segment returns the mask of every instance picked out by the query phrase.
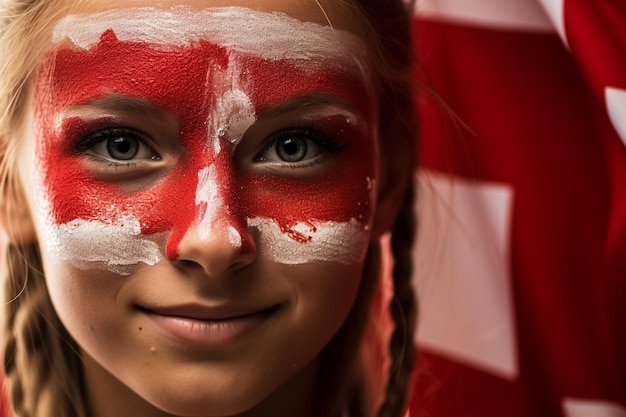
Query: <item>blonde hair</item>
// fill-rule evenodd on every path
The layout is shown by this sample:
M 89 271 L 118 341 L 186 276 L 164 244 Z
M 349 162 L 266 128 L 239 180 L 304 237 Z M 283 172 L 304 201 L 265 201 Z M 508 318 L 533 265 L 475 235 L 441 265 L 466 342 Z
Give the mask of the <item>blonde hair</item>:
M 343 327 L 322 354 L 324 378 L 320 394 L 329 398 L 328 412 L 347 407 L 351 416 L 401 417 L 404 413 L 407 391 L 414 362 L 413 331 L 415 324 L 416 307 L 411 285 L 411 250 L 414 231 L 412 170 L 415 141 L 415 113 L 411 97 L 412 78 L 411 5 L 401 0 L 344 0 L 334 3 L 352 16 L 361 35 L 370 45 L 373 66 L 379 82 L 377 86 L 380 98 L 380 148 L 388 163 L 384 164 L 391 177 L 403 182 L 403 201 L 392 230 L 391 245 L 394 261 L 393 273 L 394 299 L 390 307 L 394 328 L 389 345 L 391 361 L 384 397 L 377 412 L 368 409 L 368 385 L 357 378 L 359 365 L 356 357 L 366 324 L 370 304 L 380 273 L 380 245 L 373 244 L 369 248 L 363 281 L 357 301 Z M 61 323 L 52 305 L 45 283 L 38 246 L 34 244 L 27 246 L 9 245 L 6 264 L 4 330 L 3 340 L 5 373 L 10 387 L 10 398 L 16 417 L 77 417 L 87 415 L 82 379 L 82 367 L 77 345 Z M 31 78 L 43 56 L 51 25 L 68 12 L 68 3 L 75 7 L 78 2 L 63 2 L 52 0 L 0 0 L 0 148 L 0 195 L 18 195 L 21 191 L 14 164 L 18 142 L 16 134 L 23 124 L 21 120 Z
M 36 244 L 21 248 L 10 244 L 7 249 L 4 293 L 5 305 L 3 320 L 4 371 L 9 385 L 9 395 L 15 415 L 21 417 L 45 417 L 50 416 L 77 417 L 86 415 L 80 381 L 80 361 L 75 344 L 61 323 L 51 303 L 43 275 L 39 251 Z M 51 25 L 68 10 L 55 1 L 15 1 L 1 0 L 0 5 L 0 120 L 0 193 L 8 202 L 23 201 L 15 164 L 18 145 L 17 137 L 23 125 L 22 119 L 25 102 L 28 96 L 29 81 L 45 51 Z M 27 216 L 27 206 L 11 207 L 4 203 L 5 209 L 13 215 Z
M 0 0 L 0 83 L 2 91 L 0 95 L 0 160 L 1 191 L 5 191 L 5 187 L 9 187 L 10 192 L 15 192 L 16 184 L 14 161 L 17 141 L 13 140 L 22 127 L 23 108 L 28 95 L 29 80 L 36 70 L 46 49 L 51 25 L 61 16 L 67 12 L 67 7 L 63 7 L 55 0 L 44 1 L 24 0 Z

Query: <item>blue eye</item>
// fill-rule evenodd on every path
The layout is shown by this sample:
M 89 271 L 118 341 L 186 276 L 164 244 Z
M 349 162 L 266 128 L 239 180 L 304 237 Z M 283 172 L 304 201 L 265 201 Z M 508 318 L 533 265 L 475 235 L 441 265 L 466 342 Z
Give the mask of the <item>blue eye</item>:
M 124 163 L 136 160 L 156 160 L 160 159 L 159 155 L 150 148 L 140 133 L 131 129 L 121 128 L 111 128 L 99 131 L 87 137 L 80 146 L 85 153 L 104 158 L 111 161 Z
M 296 164 L 300 162 L 306 162 L 314 159 L 325 152 L 333 152 L 340 149 L 340 147 L 335 140 L 328 137 L 317 130 L 306 128 L 289 128 L 278 132 L 269 137 L 263 150 L 255 157 L 255 161 L 260 162 L 275 162 L 292 164 Z

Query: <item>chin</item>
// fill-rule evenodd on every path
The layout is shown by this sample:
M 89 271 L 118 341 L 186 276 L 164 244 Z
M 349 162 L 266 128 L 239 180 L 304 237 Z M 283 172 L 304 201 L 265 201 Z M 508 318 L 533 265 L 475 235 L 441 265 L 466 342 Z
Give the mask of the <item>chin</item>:
M 168 389 L 148 395 L 144 399 L 154 407 L 162 411 L 173 415 L 191 417 L 220 417 L 238 415 L 254 408 L 264 401 L 264 396 L 257 393 L 242 392 L 241 388 L 237 389 L 231 388 L 225 392 L 209 389 L 205 386 L 191 389 L 172 390 Z

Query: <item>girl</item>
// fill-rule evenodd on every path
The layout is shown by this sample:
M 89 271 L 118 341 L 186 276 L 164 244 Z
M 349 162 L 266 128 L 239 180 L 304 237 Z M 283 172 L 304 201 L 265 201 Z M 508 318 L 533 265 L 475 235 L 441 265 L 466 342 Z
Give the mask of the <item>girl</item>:
M 7 260 L 4 364 L 14 416 L 402 416 L 413 359 L 411 342 L 415 307 L 410 287 L 412 114 L 410 99 L 410 8 L 400 1 L 217 1 L 184 0 L 113 2 L 53 0 L 7 1 L 2 1 L 1 73 L 2 222 L 10 241 Z M 395 325 L 389 345 L 390 361 L 383 399 L 375 397 L 376 382 L 359 352 L 380 271 L 381 236 L 391 230 L 395 258 L 393 318 Z

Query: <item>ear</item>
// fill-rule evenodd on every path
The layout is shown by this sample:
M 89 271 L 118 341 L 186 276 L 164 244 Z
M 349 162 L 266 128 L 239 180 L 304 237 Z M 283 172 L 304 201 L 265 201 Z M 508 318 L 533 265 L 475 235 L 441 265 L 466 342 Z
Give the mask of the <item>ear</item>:
M 33 243 L 37 240 L 35 229 L 22 186 L 12 175 L 5 175 L 4 182 L 1 187 L 0 204 L 0 225 L 8 237 L 9 242 L 18 245 L 24 245 Z
M 387 156 L 381 157 L 377 202 L 372 231 L 372 238 L 377 239 L 387 232 L 391 231 L 402 206 L 406 203 L 407 193 L 407 187 L 412 186 L 411 177 L 413 173 L 411 158 L 406 158 L 405 155 L 397 154 L 398 158 Z
M 372 230 L 372 239 L 378 239 L 383 235 L 391 231 L 401 211 L 412 197 L 413 179 L 416 155 L 417 131 L 413 122 L 414 112 L 412 106 L 408 106 L 406 111 L 398 111 L 398 103 L 394 101 L 389 106 L 381 106 L 379 118 L 379 170 L 377 203 Z

